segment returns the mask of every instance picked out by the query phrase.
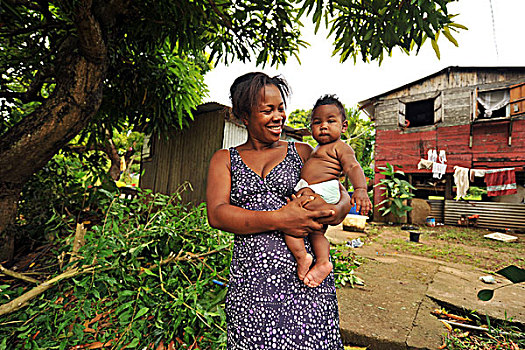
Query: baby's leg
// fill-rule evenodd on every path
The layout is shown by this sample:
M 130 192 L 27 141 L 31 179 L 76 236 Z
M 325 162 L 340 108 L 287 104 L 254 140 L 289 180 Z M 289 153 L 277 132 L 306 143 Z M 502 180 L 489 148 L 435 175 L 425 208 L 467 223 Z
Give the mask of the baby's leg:
M 284 235 L 285 242 L 295 258 L 297 262 L 297 270 L 298 276 L 300 280 L 304 280 L 305 277 L 313 261 L 312 255 L 308 254 L 306 251 L 303 238 L 298 238 L 287 235 Z
M 312 246 L 313 251 L 315 252 L 316 260 L 315 264 L 308 272 L 303 281 L 307 286 L 312 287 L 316 287 L 321 284 L 324 279 L 329 275 L 332 270 L 333 266 L 330 261 L 329 252 L 330 248 L 330 244 L 324 235 L 325 231 L 319 231 L 309 235 Z

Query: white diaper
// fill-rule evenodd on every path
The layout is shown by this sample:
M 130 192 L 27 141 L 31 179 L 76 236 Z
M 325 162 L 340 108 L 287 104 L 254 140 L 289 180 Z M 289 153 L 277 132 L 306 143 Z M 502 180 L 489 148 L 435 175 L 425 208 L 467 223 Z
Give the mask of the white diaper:
M 304 179 L 300 179 L 294 189 L 296 192 L 303 188 L 307 187 L 313 190 L 315 193 L 320 195 L 327 203 L 331 204 L 335 204 L 339 202 L 340 198 L 340 189 L 339 180 L 335 179 L 319 183 L 313 184 L 308 184 Z

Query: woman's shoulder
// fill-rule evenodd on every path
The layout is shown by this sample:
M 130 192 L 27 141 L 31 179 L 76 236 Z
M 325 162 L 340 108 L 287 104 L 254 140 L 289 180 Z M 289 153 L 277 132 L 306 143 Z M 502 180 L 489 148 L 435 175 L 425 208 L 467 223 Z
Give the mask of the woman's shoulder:
M 307 160 L 311 153 L 313 149 L 312 146 L 307 143 L 303 142 L 294 142 L 295 147 L 300 157 L 303 161 L 304 162 Z
M 212 157 L 211 162 L 225 162 L 229 164 L 230 162 L 230 150 L 228 149 L 219 149 L 214 153 Z

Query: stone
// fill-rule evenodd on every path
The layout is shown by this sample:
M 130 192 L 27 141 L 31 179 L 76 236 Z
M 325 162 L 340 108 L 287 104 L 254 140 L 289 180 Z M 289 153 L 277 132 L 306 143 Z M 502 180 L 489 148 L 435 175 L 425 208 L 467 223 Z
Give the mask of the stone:
M 426 200 L 417 198 L 411 199 L 411 205 L 413 210 L 409 212 L 410 219 L 412 224 L 418 224 L 422 225 L 426 223 L 426 218 L 430 215 L 431 211 L 431 207 Z

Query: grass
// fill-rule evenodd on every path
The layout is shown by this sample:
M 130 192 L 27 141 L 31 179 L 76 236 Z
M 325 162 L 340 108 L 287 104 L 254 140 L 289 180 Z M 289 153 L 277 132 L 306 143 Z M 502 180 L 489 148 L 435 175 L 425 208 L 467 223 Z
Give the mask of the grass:
M 443 349 L 456 350 L 464 349 L 481 350 L 490 350 L 494 349 L 509 350 L 523 349 L 525 345 L 525 333 L 519 327 L 512 325 L 511 320 L 506 320 L 502 322 L 494 323 L 487 318 L 483 319 L 474 312 L 462 315 L 468 319 L 468 321 L 459 321 L 459 323 L 471 324 L 475 326 L 485 328 L 487 331 L 473 330 L 469 330 L 462 327 L 447 327 L 448 331 L 443 338 Z M 442 316 L 439 317 L 442 319 L 448 319 L 457 322 L 457 320 Z
M 426 257 L 439 259 L 445 261 L 463 263 L 490 270 L 495 270 L 513 264 L 521 267 L 525 267 L 525 257 L 523 253 L 525 246 L 523 239 L 517 242 L 509 243 L 490 240 L 483 237 L 488 231 L 483 229 L 459 227 L 454 226 L 420 227 L 420 243 L 408 242 L 408 232 L 403 230 L 398 226 L 372 226 L 367 232 L 368 238 L 372 241 L 382 244 L 384 248 Z

